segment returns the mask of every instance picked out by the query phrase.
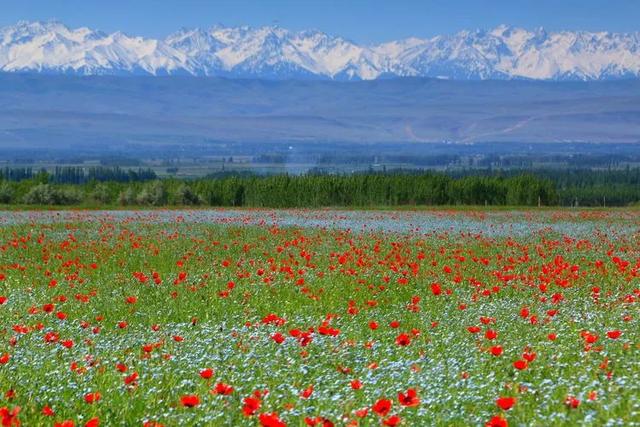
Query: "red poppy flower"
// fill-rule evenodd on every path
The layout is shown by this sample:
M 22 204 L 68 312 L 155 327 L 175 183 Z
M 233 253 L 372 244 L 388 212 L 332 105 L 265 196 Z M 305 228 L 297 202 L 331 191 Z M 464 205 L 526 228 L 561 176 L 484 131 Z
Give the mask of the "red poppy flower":
M 136 372 L 134 372 L 128 376 L 125 377 L 123 381 L 124 381 L 125 385 L 128 385 L 135 384 L 139 377 L 138 373 Z
M 300 393 L 300 396 L 305 399 L 309 398 L 312 394 L 314 389 L 313 385 L 311 385 L 308 387 Z
M 56 332 L 52 331 L 45 333 L 44 338 L 45 342 L 50 343 L 57 342 L 59 339 L 59 334 Z
M 588 333 L 590 332 L 586 332 L 582 335 L 586 343 L 591 344 L 593 344 L 598 341 L 598 336 L 594 334 Z
M 383 425 L 390 427 L 394 427 L 399 425 L 401 421 L 401 418 L 397 415 L 393 415 L 383 421 Z
M 490 348 L 490 351 L 493 356 L 499 356 L 503 353 L 503 349 L 502 346 L 498 345 L 497 345 Z
M 227 384 L 221 382 L 216 384 L 216 385 L 212 391 L 213 394 L 225 395 L 229 395 L 233 393 L 234 389 L 233 387 Z
M 334 423 L 329 420 L 329 419 L 319 416 L 315 417 L 305 417 L 304 422 L 305 420 L 305 424 L 311 427 L 319 425 L 322 427 L 334 427 Z
M 431 290 L 432 294 L 436 296 L 441 295 L 442 291 L 441 286 L 437 283 L 435 283 L 431 285 Z
M 0 419 L 2 427 L 20 427 L 21 424 L 18 418 L 20 411 L 20 407 L 16 406 L 10 410 L 8 407 L 0 407 Z
M 357 417 L 362 418 L 366 417 L 368 415 L 369 409 L 367 408 L 361 408 L 363 409 L 355 410 L 354 412 Z
M 279 417 L 277 413 L 264 413 L 259 415 L 259 421 L 262 427 L 286 427 L 286 424 Z
M 403 406 L 409 407 L 416 406 L 420 404 L 420 399 L 418 398 L 416 390 L 412 388 L 409 388 L 406 393 L 398 393 L 398 399 L 399 403 Z
M 271 339 L 278 344 L 282 344 L 285 340 L 285 336 L 282 334 L 278 332 L 275 333 L 271 335 Z
M 100 392 L 91 392 L 84 395 L 84 399 L 86 403 L 91 404 L 98 402 L 101 398 L 101 396 Z
M 580 404 L 581 403 L 580 400 L 573 396 L 567 396 L 565 400 L 565 405 L 569 407 L 569 408 L 576 409 Z
M 622 334 L 623 333 L 619 330 L 611 330 L 613 331 L 608 331 L 607 334 L 608 338 L 613 339 L 618 339 Z
M 514 362 L 513 363 L 514 368 L 518 369 L 519 370 L 523 370 L 527 368 L 528 364 L 526 360 L 518 360 Z
M 516 402 L 516 398 L 512 397 L 501 397 L 496 400 L 496 405 L 502 409 L 506 411 L 512 408 Z
M 260 407 L 261 405 L 261 401 L 259 398 L 255 397 L 245 397 L 243 400 L 243 414 L 246 416 L 251 416 L 255 414 Z
M 204 368 L 206 369 L 201 370 L 199 374 L 203 379 L 211 379 L 214 373 L 213 369 L 209 368 Z
M 506 419 L 499 415 L 497 415 L 493 417 L 484 425 L 487 427 L 508 427 L 508 423 Z
M 372 406 L 372 410 L 377 414 L 382 417 L 386 416 L 390 410 L 392 405 L 392 404 L 391 400 L 382 398 L 384 399 L 380 399 Z
M 185 407 L 190 407 L 188 408 L 194 407 L 200 404 L 200 400 L 198 396 L 196 395 L 183 395 L 180 400 L 181 404 Z
M 404 333 L 400 333 L 396 338 L 395 343 L 400 346 L 408 346 L 411 342 L 410 336 Z

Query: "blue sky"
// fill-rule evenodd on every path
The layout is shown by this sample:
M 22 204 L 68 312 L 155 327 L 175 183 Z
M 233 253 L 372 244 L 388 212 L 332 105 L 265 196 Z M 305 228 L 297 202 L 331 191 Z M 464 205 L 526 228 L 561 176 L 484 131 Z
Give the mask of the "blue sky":
M 491 28 L 502 23 L 532 28 L 542 26 L 549 30 L 570 29 L 621 31 L 640 31 L 640 0 L 398 0 L 178 0 L 2 0 L 0 7 L 0 26 L 10 25 L 19 20 L 42 20 L 57 19 L 71 26 L 86 26 L 107 31 L 121 30 L 133 34 L 154 37 L 163 37 L 181 27 L 208 27 L 216 23 L 232 26 L 245 24 L 253 26 L 277 24 L 294 30 L 312 28 L 343 36 L 361 43 L 374 43 L 412 36 L 424 37 L 455 32 L 462 29 Z

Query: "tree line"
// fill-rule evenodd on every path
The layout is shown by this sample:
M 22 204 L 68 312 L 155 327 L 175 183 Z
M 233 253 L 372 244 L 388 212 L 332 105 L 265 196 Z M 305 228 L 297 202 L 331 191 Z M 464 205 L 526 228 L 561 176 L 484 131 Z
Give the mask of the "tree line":
M 133 175 L 135 179 L 123 179 L 128 172 L 114 172 L 115 179 L 97 179 L 108 176 L 105 172 L 88 180 L 86 171 L 84 177 L 76 177 L 69 169 L 62 173 L 37 172 L 19 180 L 10 178 L 3 173 L 0 177 L 0 203 L 22 205 L 133 206 L 189 206 L 270 207 L 274 208 L 339 206 L 348 207 L 420 205 L 558 206 L 623 206 L 640 202 L 640 169 L 608 171 L 541 171 L 531 172 L 474 170 L 451 173 L 400 171 L 381 173 L 370 172 L 346 175 L 319 174 L 262 176 L 230 173 L 190 180 L 174 178 L 159 179 L 154 175 Z
M 573 168 L 565 169 L 551 168 L 530 170 L 537 177 L 550 180 L 554 183 L 558 199 L 557 203 L 561 206 L 586 206 L 590 207 L 603 206 L 625 206 L 640 202 L 640 168 L 627 166 L 623 168 L 602 168 L 598 169 L 582 168 Z M 499 176 L 510 177 L 523 173 L 517 169 L 496 170 L 486 169 L 468 169 L 449 173 L 452 177 L 459 177 L 472 175 L 489 176 Z
M 86 183 L 70 184 L 59 183 L 45 173 L 20 181 L 1 180 L 0 185 L 0 203 L 38 205 L 95 205 L 148 206 L 189 205 L 267 207 L 375 206 L 426 205 L 555 205 L 558 200 L 554 185 L 550 180 L 524 174 L 510 177 L 488 176 L 470 176 L 455 178 L 443 174 L 433 173 L 412 174 L 393 173 L 389 174 L 235 176 L 189 180 L 169 179 L 128 182 L 92 180 Z

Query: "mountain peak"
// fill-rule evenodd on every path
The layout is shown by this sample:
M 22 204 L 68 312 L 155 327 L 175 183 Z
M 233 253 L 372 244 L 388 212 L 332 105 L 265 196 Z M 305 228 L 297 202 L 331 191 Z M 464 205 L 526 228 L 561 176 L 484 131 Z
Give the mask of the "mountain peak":
M 516 27 L 505 24 L 500 24 L 493 29 L 489 31 L 490 34 L 498 37 L 502 36 L 507 35 L 516 29 L 518 28 Z
M 16 25 L 0 29 L 0 71 L 57 72 L 91 74 L 171 74 L 216 75 L 228 77 L 287 78 L 373 79 L 383 76 L 415 76 L 462 79 L 512 79 L 577 80 L 640 77 L 640 33 L 623 34 L 604 32 L 570 31 L 547 32 L 542 27 L 530 30 L 503 24 L 489 30 L 482 29 L 461 31 L 456 34 L 422 39 L 413 37 L 371 46 L 362 45 L 314 29 L 291 31 L 278 25 L 228 27 L 217 24 L 206 30 L 198 28 L 182 28 L 163 40 L 132 36 L 119 32 L 109 34 L 85 28 L 70 29 L 59 21 L 20 21 Z

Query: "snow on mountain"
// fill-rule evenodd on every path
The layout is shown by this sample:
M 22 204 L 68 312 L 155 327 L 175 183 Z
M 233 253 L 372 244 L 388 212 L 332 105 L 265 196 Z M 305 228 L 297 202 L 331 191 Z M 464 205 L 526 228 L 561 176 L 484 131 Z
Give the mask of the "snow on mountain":
M 0 29 L 0 70 L 7 72 L 36 72 L 86 74 L 136 74 L 167 75 L 176 74 L 284 79 L 289 78 L 358 79 L 368 80 L 388 76 L 416 76 L 467 79 L 501 79 L 594 80 L 633 77 L 640 77 L 640 33 L 622 33 L 571 31 L 548 32 L 540 28 L 532 31 L 502 25 L 489 31 L 467 31 L 425 39 L 413 38 L 389 42 L 374 46 L 364 46 L 314 30 L 295 32 L 278 27 L 231 27 L 215 26 L 209 29 L 183 29 L 162 40 L 130 36 L 119 32 L 108 34 L 86 28 L 71 29 L 58 22 L 20 22 L 15 25 Z
M 185 53 L 199 62 L 206 74 L 225 74 L 241 76 L 297 77 L 301 76 L 333 78 L 342 73 L 351 78 L 361 78 L 365 79 L 377 77 L 379 64 L 372 63 L 372 53 L 367 49 L 338 37 L 332 37 L 318 31 L 306 31 L 295 33 L 279 27 L 263 27 L 259 28 L 241 27 L 234 28 L 214 27 L 209 30 L 183 30 L 168 37 L 165 42 L 170 46 Z M 348 70 L 354 68 L 353 74 Z
M 137 37 L 131 37 L 119 32 L 107 34 L 86 28 L 70 29 L 58 22 L 19 22 L 17 25 L 0 29 L 0 70 L 5 71 L 31 71 L 88 74 L 108 74 L 131 73 L 156 74 L 182 72 L 194 73 L 196 69 L 194 61 L 184 53 L 169 46 L 162 41 Z

